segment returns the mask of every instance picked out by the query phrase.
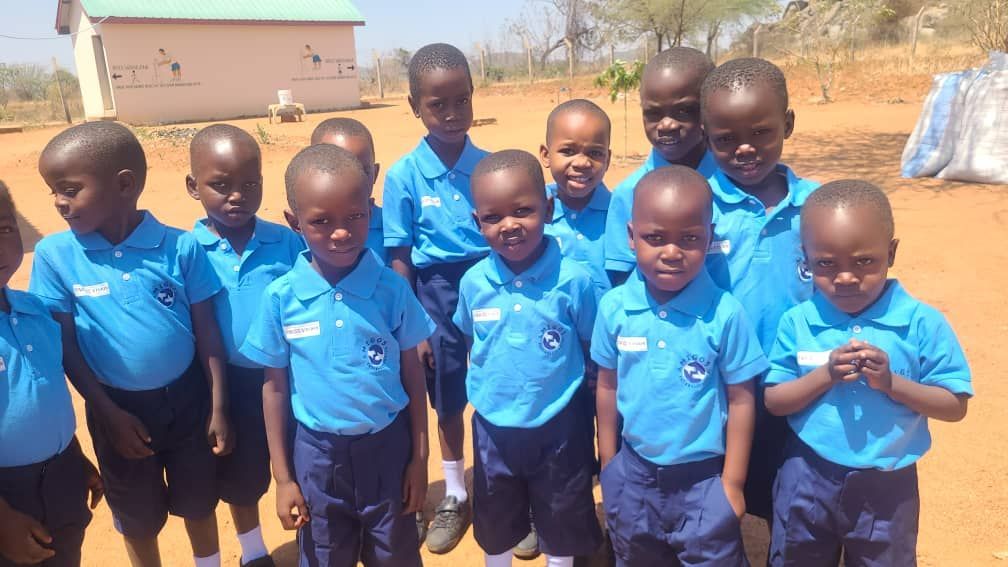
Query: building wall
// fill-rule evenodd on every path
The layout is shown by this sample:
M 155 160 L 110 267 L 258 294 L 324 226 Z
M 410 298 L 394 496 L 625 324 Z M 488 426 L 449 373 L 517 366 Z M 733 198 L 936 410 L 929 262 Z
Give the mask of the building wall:
M 85 115 L 89 119 L 97 119 L 102 117 L 105 111 L 101 94 L 98 71 L 92 39 L 101 30 L 101 24 L 92 28 L 92 24 L 83 12 L 79 0 L 71 3 L 69 19 L 69 27 L 72 34 L 72 44 Z
M 354 107 L 360 103 L 353 26 L 347 25 L 288 24 L 150 24 L 105 22 L 101 27 L 118 119 L 130 123 L 158 123 L 219 120 L 250 115 L 265 115 L 268 104 L 277 102 L 277 89 L 292 89 L 295 102 L 304 103 L 308 111 Z M 102 105 L 97 79 L 89 79 L 96 86 L 87 92 L 99 100 L 91 106 Z M 83 70 L 78 57 L 80 75 L 97 73 L 94 69 Z M 306 51 L 305 44 L 311 45 L 312 52 Z

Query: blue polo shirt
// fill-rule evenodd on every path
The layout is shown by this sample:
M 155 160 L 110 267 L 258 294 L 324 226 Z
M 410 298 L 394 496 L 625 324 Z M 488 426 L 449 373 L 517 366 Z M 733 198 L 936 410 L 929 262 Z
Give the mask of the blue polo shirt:
M 383 197 L 384 244 L 387 248 L 412 246 L 411 258 L 415 267 L 422 268 L 435 264 L 465 261 L 486 255 L 489 249 L 472 216 L 474 209 L 470 189 L 470 177 L 477 163 L 489 153 L 474 146 L 467 135 L 464 150 L 453 168 L 444 166 L 424 137 L 415 149 L 392 165 L 386 175 Z
M 656 149 L 652 149 L 645 162 L 613 189 L 605 231 L 605 269 L 620 272 L 631 272 L 637 264 L 635 254 L 630 248 L 627 233 L 627 224 L 631 221 L 635 187 L 642 177 L 654 169 L 671 165 Z M 705 178 L 713 174 L 718 168 L 711 152 L 707 150 L 696 170 Z
M 382 266 L 375 255 L 364 250 L 356 267 L 337 284 L 332 285 L 311 266 L 308 251 L 299 256 L 292 270 L 269 285 L 241 350 L 247 358 L 265 367 L 288 369 L 293 413 L 298 422 L 312 430 L 343 435 L 374 433 L 388 426 L 410 401 L 401 381 L 400 352 L 414 347 L 433 333 L 434 325 L 413 294 L 409 284 L 389 268 Z
M 383 215 L 382 208 L 376 205 L 372 205 L 366 247 L 372 250 L 383 264 L 387 264 L 387 253 L 384 242 L 383 222 L 382 215 Z
M 241 256 L 237 254 L 228 241 L 210 231 L 205 218 L 196 222 L 192 232 L 204 249 L 223 286 L 222 291 L 214 296 L 214 306 L 229 364 L 253 369 L 258 366 L 241 354 L 238 350 L 244 340 L 252 319 L 260 304 L 266 286 L 280 276 L 290 270 L 299 254 L 305 247 L 303 238 L 286 227 L 256 218 L 254 231 Z
M 545 252 L 532 266 L 520 274 L 514 274 L 495 252 L 469 269 L 461 280 L 458 307 L 452 320 L 462 332 L 473 338 L 466 384 L 469 401 L 480 415 L 496 426 L 529 428 L 543 425 L 566 407 L 582 382 L 584 374 L 584 354 L 581 343 L 589 341 L 596 312 L 599 290 L 588 272 L 575 261 L 562 256 L 558 245 L 547 238 Z
M 954 332 L 941 313 L 909 295 L 896 280 L 890 280 L 885 291 L 874 304 L 858 316 L 852 316 L 837 309 L 820 293 L 788 311 L 780 321 L 780 330 L 772 351 L 772 367 L 765 380 L 768 386 L 794 380 L 827 363 L 830 352 L 853 339 L 865 341 L 887 352 L 892 373 L 922 384 L 944 388 L 955 394 L 973 395 L 970 369 Z M 870 387 L 863 377 L 854 382 L 837 384 L 802 410 L 788 417 L 789 424 L 796 434 L 821 457 L 847 467 L 889 470 L 902 468 L 917 462 L 930 447 L 931 440 L 926 417 Z
M 658 305 L 647 291 L 644 277 L 635 269 L 625 284 L 612 289 L 601 300 L 591 343 L 592 359 L 603 368 L 614 369 L 617 374 L 617 409 L 624 419 L 623 436 L 632 449 L 647 460 L 662 466 L 699 461 L 725 454 L 727 411 L 726 385 L 743 383 L 766 371 L 769 365 L 741 306 L 732 296 L 715 285 L 704 270 L 671 300 Z
M 97 232 L 79 235 L 68 231 L 45 237 L 36 246 L 29 290 L 44 301 L 51 311 L 74 314 L 79 344 L 85 360 L 102 383 L 124 390 L 146 390 L 160 388 L 174 381 L 189 367 L 195 354 L 195 339 L 189 305 L 207 300 L 220 291 L 221 284 L 205 252 L 192 234 L 161 224 L 149 211 L 143 211 L 143 220 L 123 242 L 113 245 Z
M 812 273 L 806 266 L 800 238 L 800 211 L 808 195 L 818 187 L 819 183 L 797 177 L 791 169 L 779 164 L 776 172 L 787 177 L 788 195 L 769 214 L 761 201 L 747 193 L 718 169 L 709 180 L 714 196 L 714 233 L 707 257 L 707 268 L 716 285 L 728 291 L 741 302 L 754 326 L 765 353 L 770 353 L 780 318 L 786 310 L 812 296 Z
M 53 457 L 65 449 L 73 439 L 75 428 L 75 418 L 70 395 L 63 372 L 61 330 L 41 300 L 27 293 L 4 288 L 0 292 L 5 293 L 10 307 L 10 313 L 0 311 L 0 467 L 13 467 L 34 464 Z
M 591 198 L 583 209 L 579 211 L 567 209 L 557 195 L 556 183 L 547 186 L 547 194 L 554 197 L 554 212 L 552 222 L 546 226 L 546 234 L 555 238 L 563 255 L 576 261 L 588 270 L 596 284 L 604 291 L 611 287 L 605 268 L 605 255 L 604 240 L 606 219 L 610 203 L 611 194 L 604 184 L 600 184 L 595 190 Z

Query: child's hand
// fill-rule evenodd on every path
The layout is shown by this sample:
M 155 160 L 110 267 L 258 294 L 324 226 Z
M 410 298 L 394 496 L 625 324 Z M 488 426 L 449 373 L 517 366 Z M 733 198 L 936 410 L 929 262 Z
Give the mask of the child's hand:
M 86 485 L 90 493 L 90 509 L 95 510 L 101 501 L 104 495 L 104 484 L 99 472 L 91 461 L 82 455 Z
M 218 411 L 212 411 L 209 417 L 207 429 L 207 439 L 214 455 L 219 456 L 230 454 L 233 449 L 234 443 L 231 426 L 227 417 L 224 412 Z
M 732 483 L 726 482 L 722 478 L 722 483 L 724 488 L 725 494 L 736 516 L 741 520 L 746 511 L 746 504 L 743 487 Z
M 4 502 L 0 500 L 0 555 L 17 564 L 36 564 L 51 558 L 55 556 L 55 551 L 44 546 L 52 543 L 52 538 L 47 529 L 33 518 L 11 508 Z
M 888 354 L 877 347 L 866 342 L 862 342 L 858 351 L 861 362 L 861 372 L 865 377 L 867 382 L 870 387 L 884 393 L 888 394 L 892 389 L 892 376 Z
M 150 448 L 151 438 L 143 423 L 136 417 L 118 407 L 114 407 L 104 414 L 102 418 L 106 433 L 110 436 L 114 447 L 119 454 L 128 459 L 141 459 L 154 455 L 154 451 Z
M 428 340 L 425 340 L 417 345 L 417 353 L 421 362 L 421 366 L 425 369 L 436 370 L 436 363 L 433 354 L 432 348 Z
M 287 530 L 296 530 L 310 522 L 309 510 L 297 482 L 289 481 L 276 484 L 277 513 L 283 528 Z
M 413 514 L 422 511 L 426 500 L 427 482 L 427 464 L 424 459 L 414 458 L 408 463 L 403 480 L 403 515 Z
M 853 340 L 845 344 L 830 352 L 827 368 L 832 383 L 856 381 L 859 377 L 860 373 L 860 362 L 859 345 Z

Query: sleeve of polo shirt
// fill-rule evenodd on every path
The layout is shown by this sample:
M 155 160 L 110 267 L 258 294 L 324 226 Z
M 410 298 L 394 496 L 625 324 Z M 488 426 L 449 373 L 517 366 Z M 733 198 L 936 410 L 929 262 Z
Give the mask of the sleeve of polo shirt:
M 974 394 L 971 383 L 971 373 L 963 351 L 953 330 L 942 314 L 929 308 L 930 313 L 919 322 L 917 335 L 921 337 L 920 354 L 921 383 L 941 387 L 955 394 L 962 394 L 972 397 Z
M 619 287 L 605 294 L 601 300 L 598 307 L 590 343 L 591 359 L 604 369 L 617 369 L 618 355 L 616 347 L 616 330 L 614 326 L 614 315 L 617 299 L 615 294 L 619 293 Z
M 629 248 L 627 226 L 631 216 L 631 199 L 626 198 L 628 191 L 625 180 L 613 190 L 606 221 L 603 241 L 605 262 L 603 267 L 607 270 L 624 272 L 632 270 L 634 266 L 633 255 Z
M 244 342 L 239 349 L 240 353 L 252 361 L 265 367 L 274 368 L 285 368 L 289 366 L 290 362 L 289 346 L 285 338 L 281 318 L 281 308 L 278 297 L 267 288 L 255 317 L 248 331 Z
M 771 349 L 770 358 L 770 369 L 764 381 L 766 385 L 780 384 L 800 378 L 801 372 L 797 362 L 797 349 L 795 328 L 793 319 L 790 314 L 785 314 L 781 319 L 774 343 Z
M 452 321 L 464 335 L 471 337 L 474 335 L 473 323 L 467 295 L 467 279 L 464 275 L 459 286 L 459 290 L 457 306 L 456 310 L 452 317 Z
M 183 266 L 184 271 L 183 276 L 187 295 L 191 303 L 199 303 L 212 297 L 223 288 L 219 278 L 214 270 L 206 252 L 190 234 L 186 233 L 180 237 L 180 244 L 185 262 Z
M 401 351 L 405 351 L 415 347 L 424 340 L 430 337 L 436 329 L 436 325 L 424 309 L 405 281 L 397 277 L 397 281 L 403 283 L 399 290 L 400 300 L 399 304 L 403 306 L 400 323 L 393 333 Z
M 410 190 L 402 180 L 398 178 L 397 173 L 394 169 L 386 175 L 383 192 L 382 215 L 384 238 L 384 245 L 388 248 L 396 247 L 413 246 L 414 242 L 414 217 L 415 205 Z
M 749 380 L 765 372 L 768 368 L 769 364 L 754 330 L 740 306 L 727 322 L 723 334 L 719 360 L 719 365 L 722 378 L 726 384 L 738 384 Z
M 67 289 L 62 279 L 50 260 L 48 249 L 43 239 L 36 247 L 29 286 L 29 291 L 40 298 L 50 311 L 61 313 L 72 313 L 74 300 L 71 290 Z
M 591 341 L 597 316 L 600 297 L 600 289 L 589 277 L 577 279 L 575 291 L 575 324 L 580 341 Z

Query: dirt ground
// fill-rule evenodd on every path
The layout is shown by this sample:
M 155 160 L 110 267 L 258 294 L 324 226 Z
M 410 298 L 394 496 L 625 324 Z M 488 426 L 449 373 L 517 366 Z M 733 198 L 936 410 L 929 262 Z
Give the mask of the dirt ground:
M 935 446 L 920 464 L 921 512 L 919 563 L 926 566 L 998 565 L 995 553 L 1008 550 L 1008 492 L 1002 483 L 1008 476 L 1008 438 L 1002 430 L 1008 387 L 993 376 L 1008 365 L 1008 352 L 991 344 L 992 338 L 1008 331 L 1001 279 L 1008 277 L 1008 249 L 997 243 L 1008 241 L 1008 200 L 1002 187 L 900 179 L 898 172 L 900 154 L 931 80 L 918 76 L 907 80 L 897 79 L 881 90 L 877 78 L 865 82 L 864 96 L 847 96 L 830 106 L 806 103 L 815 90 L 807 80 L 791 86 L 797 119 L 796 132 L 786 144 L 784 160 L 801 175 L 823 181 L 856 176 L 882 184 L 891 194 L 901 246 L 895 272 L 915 295 L 947 314 L 965 348 L 974 373 L 976 396 L 963 423 L 931 423 Z M 24 223 L 27 258 L 11 285 L 22 289 L 28 283 L 33 245 L 41 236 L 67 229 L 53 209 L 48 191 L 35 169 L 39 151 L 58 128 L 0 136 L 0 177 L 11 186 Z M 544 119 L 560 95 L 556 86 L 480 90 L 475 97 L 476 118 L 496 118 L 496 124 L 474 128 L 470 135 L 478 145 L 492 150 L 513 147 L 536 151 L 544 135 Z M 147 187 L 140 204 L 171 225 L 188 228 L 201 213 L 200 205 L 186 196 L 184 185 L 188 157 L 186 144 L 150 138 L 165 129 L 141 129 L 150 164 Z M 291 157 L 306 142 L 315 124 L 335 114 L 313 114 L 303 123 L 266 124 L 264 118 L 234 121 L 254 134 L 260 123 L 273 140 L 263 147 L 266 194 L 260 214 L 268 219 L 282 222 L 284 168 Z M 402 98 L 376 102 L 371 108 L 345 113 L 366 123 L 375 135 L 378 159 L 386 168 L 415 145 L 424 131 Z M 85 565 L 125 564 L 125 552 L 104 503 L 97 511 L 85 539 Z M 281 530 L 270 493 L 261 503 L 265 539 L 281 567 L 297 565 L 293 534 Z M 181 521 L 171 518 L 160 539 L 165 566 L 191 565 L 191 555 Z M 470 533 L 454 552 L 444 557 L 424 555 L 426 565 L 480 565 L 483 556 Z M 593 97 L 613 116 L 613 153 L 623 153 L 623 103 L 611 103 L 599 93 L 575 88 L 575 95 Z M 224 564 L 238 566 L 239 550 L 226 507 L 218 509 Z M 642 132 L 635 98 L 630 101 L 629 153 L 643 155 L 648 149 Z M 764 561 L 765 531 L 756 521 L 746 521 L 752 560 L 757 565 Z M 444 492 L 436 447 L 431 454 L 428 514 Z M 606 179 L 611 187 L 638 165 L 639 161 L 615 159 Z M 79 398 L 76 407 L 82 445 L 91 452 Z

